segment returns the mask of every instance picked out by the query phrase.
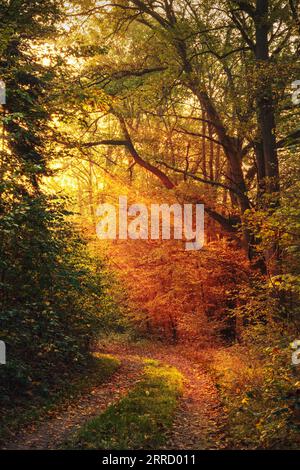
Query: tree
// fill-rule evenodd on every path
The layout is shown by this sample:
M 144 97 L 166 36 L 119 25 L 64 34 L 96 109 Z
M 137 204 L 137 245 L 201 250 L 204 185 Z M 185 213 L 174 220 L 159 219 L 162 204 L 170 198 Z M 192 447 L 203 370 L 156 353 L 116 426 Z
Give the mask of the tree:
M 104 315 L 110 316 L 111 303 L 108 295 L 102 265 L 98 260 L 92 260 L 82 238 L 76 231 L 74 226 L 66 219 L 70 214 L 66 209 L 66 200 L 56 195 L 51 195 L 45 191 L 43 178 L 50 174 L 51 146 L 58 137 L 51 120 L 56 93 L 56 71 L 43 64 L 38 47 L 55 34 L 57 24 L 62 19 L 61 2 L 51 1 L 24 1 L 2 2 L 0 10 L 3 28 L 1 39 L 1 75 L 6 84 L 7 99 L 2 116 L 3 133 L 0 174 L 0 297 L 1 338 L 7 345 L 9 361 L 6 368 L 1 368 L 0 404 L 6 404 L 12 397 L 29 394 L 48 395 L 64 375 L 89 362 L 89 346 L 105 322 Z M 114 318 L 118 316 L 115 309 Z
M 205 186 L 222 188 L 230 193 L 233 206 L 234 218 L 226 217 L 206 201 L 206 212 L 233 235 L 236 230 L 237 221 L 253 207 L 265 206 L 270 209 L 279 203 L 280 180 L 278 158 L 278 151 L 285 136 L 278 137 L 283 104 L 290 77 L 297 73 L 292 58 L 297 48 L 298 38 L 293 34 L 297 27 L 296 3 L 286 2 L 278 7 L 277 2 L 261 1 L 254 2 L 231 1 L 209 6 L 205 2 L 195 5 L 188 1 L 166 2 L 159 6 L 147 1 L 134 0 L 115 4 L 109 9 L 105 6 L 95 6 L 92 23 L 109 31 L 107 46 L 111 48 L 109 63 L 104 63 L 108 54 L 90 60 L 85 78 L 88 87 L 101 88 L 110 96 L 123 100 L 111 106 L 111 111 L 119 124 L 120 134 L 118 138 L 84 142 L 82 146 L 90 148 L 101 145 L 124 145 L 136 163 L 157 176 L 164 186 L 172 190 L 178 183 L 174 181 L 174 174 L 182 174 L 183 178 L 192 178 Z M 193 106 L 197 108 L 197 114 L 186 116 L 185 133 L 209 141 L 212 156 L 212 145 L 221 145 L 228 167 L 222 181 L 187 171 L 183 155 L 175 162 L 140 156 L 146 148 L 138 135 L 142 127 L 146 133 L 147 122 L 161 120 L 162 114 L 156 111 L 163 102 L 168 117 L 172 108 L 175 122 L 182 113 L 176 101 L 176 94 L 180 90 L 192 96 L 195 100 Z M 257 240 L 245 226 L 246 247 L 251 257 L 255 256 Z M 114 37 L 127 47 L 123 63 L 114 63 L 114 50 L 117 46 Z M 208 134 L 204 136 L 193 128 L 194 118 L 203 123 L 207 122 Z M 150 91 L 150 96 L 155 85 L 157 94 L 156 105 L 146 97 Z M 247 85 L 242 87 L 242 76 L 247 76 Z M 255 191 L 252 183 L 256 175 L 258 184 Z M 150 49 L 158 51 L 154 59 Z M 129 46 L 126 40 L 128 34 L 132 41 Z M 79 10 L 78 15 L 85 15 L 85 11 Z M 143 106 L 137 112 L 138 103 Z M 202 159 L 207 157 L 203 151 Z

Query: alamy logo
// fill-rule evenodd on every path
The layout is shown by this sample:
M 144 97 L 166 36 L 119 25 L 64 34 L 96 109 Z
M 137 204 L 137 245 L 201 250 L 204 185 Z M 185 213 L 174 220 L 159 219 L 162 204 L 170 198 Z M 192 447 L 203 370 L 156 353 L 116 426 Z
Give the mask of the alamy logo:
M 0 341 L 0 363 L 1 365 L 5 365 L 6 363 L 6 346 L 4 342 L 2 341 Z
M 125 241 L 129 238 L 133 240 L 145 240 L 149 239 L 154 240 L 170 240 L 172 231 L 174 240 L 185 240 L 185 246 L 186 250 L 200 250 L 204 244 L 204 204 L 184 204 L 183 207 L 179 204 L 167 205 L 169 204 L 151 204 L 150 211 L 150 215 L 147 205 L 140 203 L 134 204 L 128 207 L 127 196 L 120 196 L 118 208 L 109 203 L 100 204 L 97 209 L 96 214 L 100 219 L 97 225 L 97 234 L 100 239 L 107 239 L 114 240 L 118 238 Z
M 292 349 L 294 349 L 295 350 L 292 355 L 292 364 L 295 365 L 299 365 L 300 363 L 300 340 L 295 340 L 291 345 Z

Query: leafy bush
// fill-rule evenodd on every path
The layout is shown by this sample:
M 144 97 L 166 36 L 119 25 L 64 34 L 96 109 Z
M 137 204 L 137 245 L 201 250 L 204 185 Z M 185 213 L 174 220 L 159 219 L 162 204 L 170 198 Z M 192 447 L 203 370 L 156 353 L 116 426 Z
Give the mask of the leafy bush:
M 1 324 L 0 337 L 7 345 L 7 365 L 0 368 L 0 402 L 3 406 L 13 397 L 14 401 L 22 401 L 29 394 L 49 395 L 56 381 L 65 373 L 83 367 L 89 359 L 90 345 L 107 323 L 111 324 L 117 319 L 115 328 L 122 328 L 120 309 L 114 308 L 112 296 L 109 290 L 113 289 L 112 280 L 106 276 L 102 260 L 92 259 L 84 242 L 71 224 L 65 221 L 67 214 L 60 200 L 41 195 L 33 198 L 22 196 L 18 198 L 18 188 L 13 188 L 15 192 L 12 198 L 12 187 L 2 185 L 2 194 L 0 228 L 0 299 L 0 320 Z
M 299 448 L 299 432 L 300 428 L 299 409 L 300 374 L 299 367 L 292 365 L 292 350 L 289 345 L 297 336 L 295 325 L 283 317 L 280 309 L 267 286 L 261 282 L 240 292 L 240 307 L 234 310 L 234 314 L 243 325 L 240 329 L 240 342 L 229 348 L 220 350 L 214 353 L 210 367 L 215 377 L 228 417 L 227 432 L 228 436 L 227 447 L 231 448 L 256 449 L 295 449 Z

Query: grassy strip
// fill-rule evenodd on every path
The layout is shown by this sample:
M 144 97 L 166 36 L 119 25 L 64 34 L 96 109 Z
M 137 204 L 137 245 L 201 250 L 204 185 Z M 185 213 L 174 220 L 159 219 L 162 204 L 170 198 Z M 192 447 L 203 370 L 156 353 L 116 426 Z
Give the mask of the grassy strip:
M 73 400 L 78 398 L 86 393 L 94 387 L 100 385 L 108 379 L 119 367 L 121 363 L 120 360 L 110 355 L 99 354 L 95 354 L 85 369 L 69 375 L 68 380 L 64 380 L 59 387 L 49 391 L 49 396 L 45 397 L 40 396 L 24 397 L 24 402 L 15 407 L 12 405 L 1 413 L 0 444 L 11 438 L 22 427 L 36 421 L 42 420 L 46 415 L 56 414 L 68 406 Z
M 165 431 L 171 426 L 178 399 L 182 391 L 183 377 L 176 368 L 161 364 L 157 361 L 146 360 L 142 378 L 128 394 L 116 404 L 110 406 L 104 413 L 89 421 L 71 438 L 65 447 L 72 449 L 155 449 L 165 442 Z

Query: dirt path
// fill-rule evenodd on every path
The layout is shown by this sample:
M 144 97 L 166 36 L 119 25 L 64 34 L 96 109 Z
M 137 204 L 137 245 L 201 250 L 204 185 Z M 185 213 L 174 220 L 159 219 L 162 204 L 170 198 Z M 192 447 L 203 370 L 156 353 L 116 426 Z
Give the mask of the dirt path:
M 127 352 L 131 354 L 136 354 L 141 356 L 160 360 L 177 368 L 184 375 L 184 392 L 172 426 L 167 437 L 167 442 L 163 449 L 189 450 L 220 449 L 223 447 L 222 441 L 223 437 L 222 429 L 225 423 L 225 417 L 219 400 L 218 393 L 211 377 L 204 371 L 204 367 L 199 362 L 188 357 L 188 351 L 185 356 L 179 348 L 170 346 L 164 347 L 160 345 L 149 345 L 146 349 L 134 348 L 130 345 Z M 118 346 L 112 346 L 109 350 L 110 353 L 117 355 L 120 350 Z M 123 345 L 121 350 L 125 351 Z
M 160 345 L 150 345 L 145 348 L 130 346 L 112 345 L 103 352 L 110 353 L 120 358 L 122 365 L 107 382 L 95 388 L 91 392 L 72 404 L 60 416 L 56 416 L 36 425 L 25 429 L 15 438 L 14 442 L 6 445 L 4 449 L 54 449 L 64 442 L 69 434 L 74 432 L 88 419 L 103 412 L 110 404 L 116 402 L 131 389 L 140 375 L 143 364 L 143 358 L 151 358 L 160 360 L 177 368 L 185 377 L 184 393 L 174 419 L 174 423 L 167 436 L 167 442 L 163 449 L 194 450 L 222 448 L 222 435 L 221 431 L 223 416 L 216 389 L 210 377 L 198 362 L 185 356 L 175 347 L 164 347 Z
M 177 367 L 185 376 L 185 387 L 183 396 L 168 437 L 166 448 L 170 449 L 185 450 L 191 450 L 218 449 L 222 448 L 222 436 L 221 429 L 223 420 L 223 416 L 216 389 L 209 376 L 203 372 L 200 366 L 190 363 L 185 358 L 180 358 L 180 361 L 175 359 L 173 365 Z
M 96 415 L 100 414 L 111 404 L 119 400 L 134 384 L 138 378 L 141 372 L 143 364 L 128 355 L 124 356 L 120 353 L 118 356 L 122 362 L 120 368 L 110 377 L 109 382 L 100 385 L 92 389 L 90 393 L 82 397 L 76 402 L 69 406 L 66 411 L 59 415 L 25 429 L 17 435 L 14 441 L 7 444 L 3 449 L 10 450 L 49 449 L 54 449 L 64 442 L 67 436 L 81 427 L 84 422 Z

